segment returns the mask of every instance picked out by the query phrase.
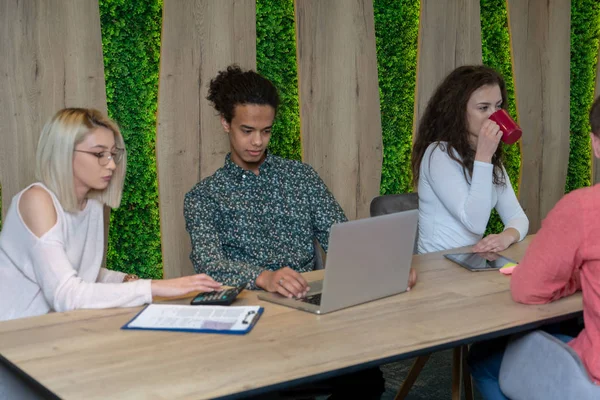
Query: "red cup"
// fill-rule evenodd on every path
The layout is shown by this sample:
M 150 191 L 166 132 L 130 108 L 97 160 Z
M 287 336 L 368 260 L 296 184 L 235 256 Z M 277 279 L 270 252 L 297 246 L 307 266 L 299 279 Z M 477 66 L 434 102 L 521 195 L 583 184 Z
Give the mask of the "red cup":
M 501 140 L 505 143 L 509 145 L 513 144 L 520 139 L 522 135 L 522 131 L 515 121 L 513 120 L 505 109 L 500 109 L 490 115 L 489 119 L 495 122 L 499 125 L 500 129 L 503 133 Z

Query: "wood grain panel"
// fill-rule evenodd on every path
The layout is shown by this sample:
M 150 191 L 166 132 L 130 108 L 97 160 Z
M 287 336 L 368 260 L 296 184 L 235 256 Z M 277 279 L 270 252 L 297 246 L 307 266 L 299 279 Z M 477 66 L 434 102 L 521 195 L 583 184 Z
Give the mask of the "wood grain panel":
M 570 55 L 570 0 L 507 0 L 508 10 L 518 115 L 520 124 L 523 130 L 520 201 L 530 221 L 529 231 L 534 234 L 539 228 L 542 220 L 564 193 L 569 157 Z
M 157 137 L 157 154 L 164 277 L 169 278 L 192 274 L 193 270 L 189 257 L 190 251 L 190 240 L 185 228 L 183 213 L 184 196 L 200 179 L 210 175 L 223 164 L 224 158 L 229 150 L 229 143 L 214 110 L 206 99 L 208 82 L 219 72 L 234 62 L 245 68 L 256 69 L 256 41 L 255 2 L 240 0 L 166 0 L 164 4 L 159 93 Z
M 417 66 L 417 83 L 416 87 L 414 129 L 413 141 L 416 137 L 416 127 L 434 90 L 448 74 L 458 66 L 480 64 L 482 63 L 480 0 L 421 0 Z
M 600 183 L 600 161 L 594 157 L 593 148 L 592 151 L 592 184 Z M 600 94 L 600 57 L 598 57 L 597 67 L 596 72 L 596 78 L 594 96 L 594 101 Z M 600 55 L 600 48 L 599 53 Z M 590 106 L 591 108 L 591 103 Z
M 313 166 L 332 192 L 350 219 L 368 217 L 370 200 L 379 194 L 382 159 L 382 145 L 373 8 L 372 0 L 333 0 L 329 1 L 303 0 L 295 3 L 296 14 L 301 128 L 304 161 Z
M 7 213 L 12 197 L 25 186 L 34 181 L 35 151 L 41 129 L 46 121 L 58 110 L 65 107 L 92 107 L 106 113 L 106 99 L 98 0 L 65 0 L 58 1 L 36 0 L 22 1 L 8 0 L 0 2 L 0 109 L 0 182 L 2 186 L 3 215 Z

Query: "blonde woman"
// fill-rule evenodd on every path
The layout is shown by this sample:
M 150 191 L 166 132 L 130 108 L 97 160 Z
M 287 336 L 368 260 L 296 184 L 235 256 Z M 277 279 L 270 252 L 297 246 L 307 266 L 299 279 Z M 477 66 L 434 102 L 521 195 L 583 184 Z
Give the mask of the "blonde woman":
M 104 251 L 103 204 L 115 209 L 120 204 L 126 168 L 126 154 L 123 139 L 116 124 L 95 109 L 69 108 L 60 111 L 44 126 L 38 144 L 36 159 L 36 183 L 25 188 L 12 199 L 0 236 L 0 321 L 44 314 L 53 311 L 59 312 L 83 308 L 102 308 L 138 306 L 152 301 L 153 296 L 176 296 L 195 291 L 217 291 L 221 285 L 205 274 L 201 274 L 168 280 L 145 280 L 101 267 Z

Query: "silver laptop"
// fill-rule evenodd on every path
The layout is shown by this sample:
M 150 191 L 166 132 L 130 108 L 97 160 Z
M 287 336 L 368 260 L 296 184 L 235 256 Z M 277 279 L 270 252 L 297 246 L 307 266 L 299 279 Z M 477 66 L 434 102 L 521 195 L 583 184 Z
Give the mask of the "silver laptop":
M 325 274 L 323 281 L 309 282 L 310 290 L 305 299 L 290 299 L 276 293 L 260 293 L 257 298 L 318 314 L 323 314 L 374 300 L 406 291 L 411 265 L 418 219 L 418 209 L 375 217 L 357 220 L 333 225 L 329 236 L 329 250 L 326 260 Z

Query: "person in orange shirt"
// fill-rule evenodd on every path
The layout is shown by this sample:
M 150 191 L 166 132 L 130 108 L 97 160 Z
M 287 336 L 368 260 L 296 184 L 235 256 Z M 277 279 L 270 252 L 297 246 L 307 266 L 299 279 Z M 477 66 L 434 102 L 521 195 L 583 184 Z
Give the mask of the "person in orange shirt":
M 544 220 L 542 227 L 530 245 L 524 258 L 514 272 L 511 283 L 511 291 L 513 299 L 518 302 L 528 304 L 542 304 L 552 302 L 581 290 L 583 298 L 583 313 L 585 328 L 569 344 L 581 358 L 589 374 L 597 384 L 600 380 L 600 227 L 600 185 L 575 190 L 562 198 Z M 595 100 L 590 111 L 591 143 L 595 157 L 600 159 L 600 97 Z
M 600 240 L 600 183 L 591 187 L 581 188 L 566 195 L 557 203 L 544 220 L 541 228 L 529 246 L 525 256 L 513 273 L 511 280 L 511 293 L 514 301 L 526 304 L 543 304 L 552 302 L 581 290 L 583 298 L 583 316 L 585 328 L 574 338 L 558 334 L 554 335 L 568 344 L 579 356 L 593 382 L 599 385 L 600 379 Z M 487 350 L 487 357 L 472 357 L 470 363 L 475 383 L 486 398 L 507 398 L 501 393 L 498 381 L 498 376 L 504 348 L 493 351 Z M 595 157 L 600 159 L 600 97 L 595 100 L 590 110 L 591 142 Z M 475 347 L 474 353 L 479 353 Z

